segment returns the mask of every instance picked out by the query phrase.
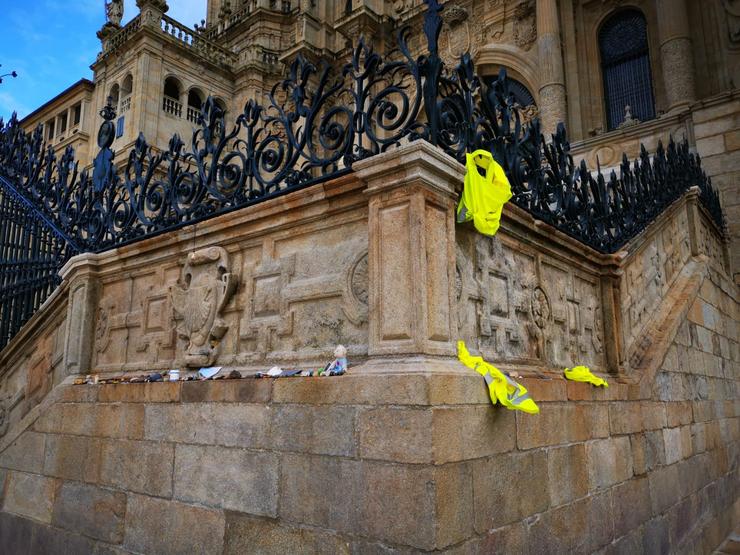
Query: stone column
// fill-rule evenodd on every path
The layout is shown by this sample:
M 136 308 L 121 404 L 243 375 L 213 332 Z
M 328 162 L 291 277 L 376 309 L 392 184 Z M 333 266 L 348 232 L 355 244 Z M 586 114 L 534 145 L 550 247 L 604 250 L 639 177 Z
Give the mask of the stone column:
M 367 184 L 366 194 L 369 198 L 369 355 L 454 355 L 456 351 L 457 327 L 455 288 L 455 188 L 463 184 L 464 167 L 452 158 L 424 141 L 417 141 L 403 147 L 355 164 L 356 175 Z
M 69 282 L 69 288 L 64 347 L 64 356 L 63 367 L 65 375 L 78 374 L 86 374 L 91 371 L 92 361 L 92 350 L 94 345 L 96 318 L 100 289 L 97 268 L 97 255 L 91 254 L 82 254 L 72 258 L 60 271 L 62 279 Z
M 543 132 L 546 138 L 555 131 L 558 123 L 566 121 L 567 113 L 565 81 L 557 0 L 537 0 L 536 10 L 540 80 L 540 110 Z
M 695 77 L 693 56 L 686 5 L 686 0 L 657 0 L 658 20 L 658 31 L 660 42 L 660 50 L 662 69 L 668 105 L 666 110 L 670 110 L 690 104 L 696 99 L 695 88 Z

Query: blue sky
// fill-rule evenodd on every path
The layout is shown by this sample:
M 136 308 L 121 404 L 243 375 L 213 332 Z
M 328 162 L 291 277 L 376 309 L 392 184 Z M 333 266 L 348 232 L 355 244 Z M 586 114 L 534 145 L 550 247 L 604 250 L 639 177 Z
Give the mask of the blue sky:
M 2 7 L 2 23 L 3 31 L 0 35 L 0 75 L 15 70 L 19 75 L 17 79 L 4 78 L 0 88 L 0 116 L 7 120 L 13 111 L 17 111 L 19 116 L 23 117 L 83 77 L 92 79 L 92 72 L 89 67 L 100 50 L 100 43 L 95 34 L 105 21 L 104 0 L 0 0 Z M 167 0 L 170 7 L 168 15 L 189 26 L 205 17 L 206 0 Z M 125 0 L 125 11 L 124 20 L 128 21 L 138 13 L 134 0 Z

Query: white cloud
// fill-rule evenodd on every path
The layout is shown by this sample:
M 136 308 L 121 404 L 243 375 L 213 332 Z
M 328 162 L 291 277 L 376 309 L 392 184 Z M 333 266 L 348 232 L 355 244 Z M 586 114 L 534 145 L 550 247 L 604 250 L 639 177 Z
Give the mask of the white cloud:
M 12 94 L 5 92 L 0 92 L 0 116 L 5 116 L 7 120 L 14 111 L 17 112 L 18 118 L 21 119 L 32 111 L 29 107 L 15 98 Z M 4 84 L 0 86 L 5 86 L 5 82 Z
M 168 0 L 169 10 L 166 14 L 174 19 L 190 27 L 195 23 L 205 18 L 207 0 Z M 128 21 L 134 17 L 138 12 L 135 0 L 125 0 L 124 5 L 124 20 Z

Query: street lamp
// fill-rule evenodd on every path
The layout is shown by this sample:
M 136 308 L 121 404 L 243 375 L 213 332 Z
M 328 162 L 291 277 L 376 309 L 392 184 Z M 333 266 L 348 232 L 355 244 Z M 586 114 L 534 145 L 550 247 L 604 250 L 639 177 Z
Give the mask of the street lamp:
M 3 82 L 3 78 L 10 76 L 11 77 L 16 78 L 18 75 L 16 71 L 12 71 L 12 72 L 6 74 L 0 75 L 0 84 L 4 83 Z M 0 67 L 2 67 L 2 64 L 0 64 Z

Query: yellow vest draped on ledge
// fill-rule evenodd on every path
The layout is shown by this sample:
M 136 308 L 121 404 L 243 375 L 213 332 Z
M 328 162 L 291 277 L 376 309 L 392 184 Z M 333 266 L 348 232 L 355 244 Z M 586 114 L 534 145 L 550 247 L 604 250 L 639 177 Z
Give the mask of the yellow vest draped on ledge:
M 539 414 L 539 408 L 529 394 L 526 388 L 509 377 L 491 364 L 483 360 L 483 358 L 470 355 L 463 341 L 458 341 L 458 358 L 466 366 L 476 371 L 483 376 L 488 388 L 490 398 L 493 404 L 499 402 L 509 410 L 519 410 L 531 414 Z

